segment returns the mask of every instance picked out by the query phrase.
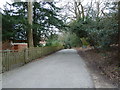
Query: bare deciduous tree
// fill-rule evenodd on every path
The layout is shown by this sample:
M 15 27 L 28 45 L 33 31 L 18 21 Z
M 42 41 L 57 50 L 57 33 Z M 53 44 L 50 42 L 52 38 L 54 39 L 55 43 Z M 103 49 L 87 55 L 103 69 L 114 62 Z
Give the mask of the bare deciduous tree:
M 68 2 L 66 6 L 64 7 L 67 8 L 72 14 L 72 16 L 71 17 L 75 19 L 82 18 L 83 18 L 85 17 L 84 12 L 84 6 L 82 4 L 83 1 L 79 0 L 81 1 L 73 0 L 73 2 Z

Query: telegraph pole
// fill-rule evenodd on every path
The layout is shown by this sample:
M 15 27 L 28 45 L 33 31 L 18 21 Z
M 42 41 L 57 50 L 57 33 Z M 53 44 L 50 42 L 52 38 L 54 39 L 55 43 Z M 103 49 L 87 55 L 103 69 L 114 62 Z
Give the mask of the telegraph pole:
M 29 22 L 28 33 L 27 31 L 28 35 L 27 39 L 28 41 L 28 47 L 33 47 L 33 32 L 32 28 L 33 16 L 33 11 L 32 4 L 32 0 L 28 0 L 28 24 Z

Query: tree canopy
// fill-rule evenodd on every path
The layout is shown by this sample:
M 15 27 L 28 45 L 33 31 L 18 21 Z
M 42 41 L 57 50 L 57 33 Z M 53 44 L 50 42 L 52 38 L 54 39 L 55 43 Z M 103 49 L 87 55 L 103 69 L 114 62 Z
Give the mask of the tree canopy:
M 51 33 L 56 33 L 55 29 L 53 28 L 62 29 L 63 25 L 63 22 L 59 17 L 58 11 L 59 13 L 61 9 L 55 6 L 54 2 L 34 2 L 33 5 L 33 26 L 32 24 L 33 32 L 34 46 L 36 46 L 38 45 L 40 40 L 44 38 L 48 38 Z M 6 6 L 8 5 L 9 7 L 10 8 L 6 7 L 5 7 L 3 14 L 2 12 L 3 16 L 2 18 L 3 22 L 3 40 L 8 40 L 6 39 L 13 38 L 15 41 L 15 39 L 19 39 L 26 40 L 27 38 L 27 33 L 28 27 L 30 27 L 29 23 L 28 25 L 27 16 L 27 12 L 28 10 L 27 6 L 27 2 L 16 2 L 11 4 L 8 3 Z M 6 25 L 7 23 L 7 27 Z

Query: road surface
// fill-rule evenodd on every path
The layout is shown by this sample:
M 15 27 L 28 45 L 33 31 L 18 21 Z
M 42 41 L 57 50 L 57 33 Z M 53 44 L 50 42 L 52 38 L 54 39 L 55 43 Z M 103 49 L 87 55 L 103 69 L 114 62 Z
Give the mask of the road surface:
M 3 88 L 94 88 L 94 84 L 89 72 L 84 62 L 79 55 L 78 55 L 76 50 L 72 49 L 66 49 L 59 51 L 42 59 L 38 59 L 21 67 L 17 68 L 3 74 Z

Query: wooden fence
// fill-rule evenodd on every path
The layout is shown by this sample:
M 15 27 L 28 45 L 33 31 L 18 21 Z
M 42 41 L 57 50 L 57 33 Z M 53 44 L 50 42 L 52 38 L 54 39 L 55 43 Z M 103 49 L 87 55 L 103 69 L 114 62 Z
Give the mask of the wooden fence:
M 32 48 L 26 49 L 23 51 L 15 52 L 17 51 L 3 51 L 2 54 L 2 72 L 8 71 L 9 70 L 15 67 L 21 66 L 36 59 L 52 53 L 61 49 L 63 48 L 61 47 L 35 47 L 37 48 Z

